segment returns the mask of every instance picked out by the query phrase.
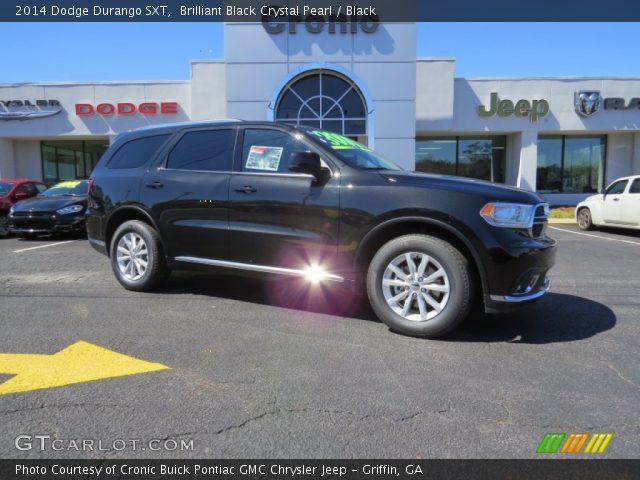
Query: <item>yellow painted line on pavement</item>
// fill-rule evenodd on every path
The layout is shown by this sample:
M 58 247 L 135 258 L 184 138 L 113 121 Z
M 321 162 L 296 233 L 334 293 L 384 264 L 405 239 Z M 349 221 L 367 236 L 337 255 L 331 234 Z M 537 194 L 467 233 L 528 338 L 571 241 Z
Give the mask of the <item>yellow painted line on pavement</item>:
M 0 385 L 0 395 L 26 392 L 35 390 L 46 389 L 110 378 L 165 370 L 171 368 L 159 363 L 153 363 L 115 352 L 84 341 L 79 341 L 52 355 L 34 354 L 0 354 L 0 373 L 16 375 Z
M 19 253 L 28 251 L 33 250 L 51 247 L 54 246 L 61 245 L 74 242 L 72 241 L 74 240 L 70 240 L 66 241 L 58 242 L 55 243 L 37 246 L 13 251 L 13 253 Z
M 605 237 L 601 236 L 582 232 L 578 232 L 571 230 L 550 226 L 548 228 L 578 235 L 596 238 L 598 239 L 610 241 L 614 241 L 631 244 L 638 245 L 640 246 L 640 242 L 637 242 L 628 240 L 613 238 Z

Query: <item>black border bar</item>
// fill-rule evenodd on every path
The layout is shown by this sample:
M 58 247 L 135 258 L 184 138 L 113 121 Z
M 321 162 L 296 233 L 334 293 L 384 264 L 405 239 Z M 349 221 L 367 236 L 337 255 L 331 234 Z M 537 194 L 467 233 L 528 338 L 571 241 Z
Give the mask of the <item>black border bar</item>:
M 328 15 L 346 15 L 349 21 L 357 21 L 364 17 L 372 16 L 383 22 L 633 22 L 640 21 L 640 2 L 624 0 L 434 0 L 197 0 L 3 0 L 0 4 L 0 22 L 262 22 L 265 15 L 263 8 L 278 7 L 297 8 L 296 12 L 285 15 L 296 21 L 322 21 L 323 15 L 311 13 L 313 9 L 325 9 L 324 21 L 329 21 Z M 356 12 L 348 16 L 348 8 Z M 586 27 L 584 35 L 590 35 Z M 281 16 L 282 21 L 290 20 Z M 331 14 L 326 11 L 331 6 Z
M 592 480 L 636 480 L 640 471 L 640 460 L 606 460 L 588 459 L 568 460 L 421 460 L 385 460 L 381 459 L 359 460 L 259 460 L 255 459 L 239 460 L 124 460 L 120 459 L 86 460 L 0 460 L 0 479 L 5 480 L 78 480 L 82 479 L 129 480 L 183 479 L 188 480 L 214 479 L 243 480 L 326 480 L 330 479 L 349 480 L 427 480 L 445 479 L 449 480 L 485 478 L 495 480 L 567 480 L 571 479 Z M 64 470 L 71 473 L 55 474 Z

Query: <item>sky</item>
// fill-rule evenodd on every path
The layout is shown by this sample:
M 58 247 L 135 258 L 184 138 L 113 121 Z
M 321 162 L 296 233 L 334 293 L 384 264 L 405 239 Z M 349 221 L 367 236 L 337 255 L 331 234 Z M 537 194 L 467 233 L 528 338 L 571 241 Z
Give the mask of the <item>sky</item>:
M 216 59 L 224 56 L 222 23 L 6 23 L 0 25 L 0 56 L 3 60 L 3 67 L 0 71 L 0 83 L 47 81 L 143 80 L 185 80 L 189 78 L 189 61 L 193 59 Z M 435 56 L 456 57 L 455 71 L 457 77 L 538 76 L 640 76 L 640 63 L 636 61 L 636 50 L 640 42 L 640 23 L 429 23 L 418 25 L 417 56 L 422 57 Z

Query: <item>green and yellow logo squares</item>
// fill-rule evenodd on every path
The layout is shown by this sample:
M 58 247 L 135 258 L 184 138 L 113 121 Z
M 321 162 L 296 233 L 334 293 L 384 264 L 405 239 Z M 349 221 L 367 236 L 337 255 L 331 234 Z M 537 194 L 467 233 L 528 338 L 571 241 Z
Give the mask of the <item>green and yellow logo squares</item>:
M 603 454 L 613 436 L 613 433 L 593 433 L 590 437 L 588 433 L 546 433 L 539 445 L 537 449 L 537 453 L 542 454 L 553 454 L 557 453 L 566 454 L 576 454 L 580 453 L 597 454 Z

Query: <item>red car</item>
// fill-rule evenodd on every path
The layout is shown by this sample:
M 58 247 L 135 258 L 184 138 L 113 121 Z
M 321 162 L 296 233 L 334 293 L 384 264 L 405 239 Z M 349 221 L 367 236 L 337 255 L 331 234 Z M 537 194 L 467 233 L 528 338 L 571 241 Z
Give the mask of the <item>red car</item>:
M 0 179 L 0 238 L 5 236 L 9 233 L 8 226 L 8 217 L 9 209 L 17 202 L 37 195 L 45 191 L 48 187 L 41 181 L 22 179 Z

